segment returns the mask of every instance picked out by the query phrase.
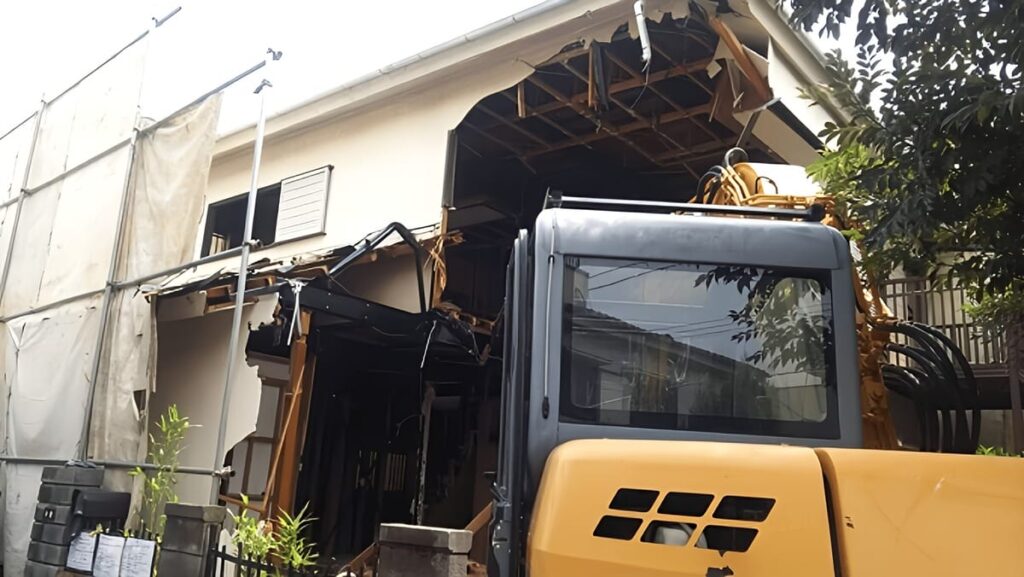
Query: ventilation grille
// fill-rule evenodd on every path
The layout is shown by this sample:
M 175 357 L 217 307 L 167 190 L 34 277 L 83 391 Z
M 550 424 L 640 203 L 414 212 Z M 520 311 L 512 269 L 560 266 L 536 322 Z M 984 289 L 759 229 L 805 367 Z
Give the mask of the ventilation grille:
M 282 180 L 275 237 L 275 243 L 323 232 L 330 177 L 331 167 L 325 167 Z
M 716 498 L 714 494 L 682 492 L 666 492 L 650 489 L 620 488 L 610 500 L 608 507 L 611 511 L 600 519 L 593 532 L 594 537 L 630 541 L 638 538 L 641 542 L 669 546 L 692 546 L 726 552 L 746 552 L 752 545 L 758 533 L 757 527 L 737 526 L 727 522 L 761 523 L 767 519 L 775 503 L 773 498 L 730 495 L 723 496 L 712 510 Z

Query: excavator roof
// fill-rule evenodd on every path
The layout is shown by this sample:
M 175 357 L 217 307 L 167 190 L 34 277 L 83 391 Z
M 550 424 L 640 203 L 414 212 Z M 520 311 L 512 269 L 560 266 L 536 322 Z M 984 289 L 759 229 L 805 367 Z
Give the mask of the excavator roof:
M 838 231 L 819 222 L 807 221 L 814 216 L 807 211 L 787 211 L 693 205 L 675 205 L 683 208 L 684 214 L 669 212 L 670 206 L 663 206 L 660 212 L 637 212 L 635 204 L 616 206 L 598 200 L 598 208 L 555 208 L 542 211 L 535 224 L 537 251 L 553 251 L 561 254 L 687 262 L 702 262 L 756 266 L 813 269 L 836 269 L 849 265 L 849 245 Z M 741 209 L 726 215 L 723 209 Z

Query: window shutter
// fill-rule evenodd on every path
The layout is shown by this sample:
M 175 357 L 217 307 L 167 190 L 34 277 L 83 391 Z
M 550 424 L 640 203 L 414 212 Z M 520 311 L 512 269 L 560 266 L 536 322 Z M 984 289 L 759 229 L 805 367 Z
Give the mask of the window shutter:
M 327 200 L 332 166 L 327 166 L 322 168 L 284 179 L 281 184 L 275 239 L 275 243 L 324 232 Z

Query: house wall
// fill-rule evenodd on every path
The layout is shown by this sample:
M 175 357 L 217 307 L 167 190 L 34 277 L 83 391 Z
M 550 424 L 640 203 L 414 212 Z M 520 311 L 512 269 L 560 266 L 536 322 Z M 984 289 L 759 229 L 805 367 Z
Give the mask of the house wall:
M 607 40 L 618 25 L 626 22 L 629 5 L 606 0 L 597 0 L 555 11 L 540 22 L 523 23 L 512 38 L 505 32 L 481 36 L 464 50 L 454 50 L 430 64 L 434 70 L 419 78 L 403 70 L 319 99 L 269 121 L 259 176 L 259 187 L 275 184 L 285 178 L 326 165 L 334 166 L 327 205 L 326 229 L 323 235 L 278 244 L 258 251 L 258 258 L 276 259 L 320 249 L 351 244 L 397 220 L 411 229 L 436 224 L 440 219 L 448 131 L 454 129 L 470 109 L 485 96 L 510 87 L 533 72 L 532 65 L 542 62 L 576 40 L 594 38 Z M 252 143 L 238 132 L 220 140 L 210 175 L 207 204 L 245 193 L 251 181 Z M 197 237 L 204 231 L 205 221 L 198 226 Z M 364 95 L 376 89 L 380 91 L 371 98 Z M 567 21 L 566 12 L 577 13 Z M 594 5 L 591 12 L 583 4 Z M 309 117 L 319 110 L 321 116 Z

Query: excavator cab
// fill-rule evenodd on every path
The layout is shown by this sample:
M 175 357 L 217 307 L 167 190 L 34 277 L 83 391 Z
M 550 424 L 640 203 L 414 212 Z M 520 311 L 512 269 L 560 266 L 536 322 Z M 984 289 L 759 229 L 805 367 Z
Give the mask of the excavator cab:
M 811 206 L 805 210 L 552 197 L 530 233 L 521 231 L 508 266 L 505 318 L 502 426 L 492 526 L 492 575 L 519 576 L 528 519 L 547 460 L 555 448 L 570 441 L 588 439 L 695 441 L 852 448 L 863 446 L 850 245 L 838 231 L 821 223 L 821 207 Z M 666 527 L 651 539 L 678 540 L 685 529 Z

